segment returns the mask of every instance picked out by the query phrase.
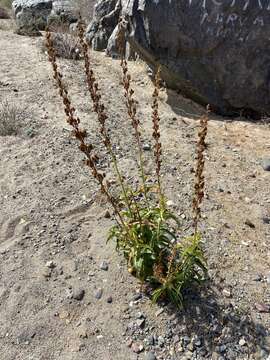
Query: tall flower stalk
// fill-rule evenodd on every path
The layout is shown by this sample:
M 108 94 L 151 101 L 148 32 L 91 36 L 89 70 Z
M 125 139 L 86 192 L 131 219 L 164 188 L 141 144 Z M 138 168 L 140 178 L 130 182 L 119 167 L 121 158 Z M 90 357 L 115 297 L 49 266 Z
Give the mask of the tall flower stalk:
M 194 218 L 193 216 L 194 224 L 194 228 L 195 236 L 198 232 L 198 223 L 201 216 L 201 204 L 204 197 L 205 179 L 204 175 L 205 159 L 206 142 L 205 141 L 207 134 L 210 108 L 208 104 L 206 114 L 201 117 L 200 122 L 200 126 L 201 128 L 198 135 L 197 150 L 197 162 L 195 176 L 195 180 L 193 204 L 193 208 Z
M 153 132 L 152 134 L 155 141 L 154 150 L 155 159 L 156 167 L 156 173 L 158 185 L 158 189 L 160 205 L 162 205 L 163 200 L 163 196 L 161 184 L 161 178 L 160 173 L 162 160 L 161 159 L 162 151 L 162 147 L 160 139 L 160 129 L 159 125 L 160 121 L 159 112 L 159 97 L 160 83 L 161 79 L 160 76 L 161 68 L 159 65 L 157 72 L 155 76 L 155 86 L 153 94 L 152 113 Z
M 116 201 L 113 196 L 109 193 L 108 188 L 104 185 L 104 181 L 105 175 L 98 171 L 97 164 L 98 157 L 94 152 L 94 146 L 90 143 L 86 143 L 87 131 L 80 128 L 80 121 L 79 117 L 75 115 L 76 109 L 73 107 L 69 98 L 68 91 L 62 80 L 62 75 L 58 68 L 57 62 L 50 31 L 48 29 L 46 32 L 46 45 L 48 53 L 48 59 L 52 66 L 53 72 L 53 76 L 56 82 L 59 92 L 61 98 L 64 106 L 64 110 L 67 117 L 68 124 L 72 126 L 76 139 L 80 142 L 79 148 L 84 154 L 86 157 L 86 164 L 91 170 L 94 177 L 98 182 L 101 188 L 101 190 L 106 196 L 109 202 L 112 206 L 122 225 L 125 226 L 122 216 L 118 208 Z
M 100 133 L 102 137 L 104 144 L 110 155 L 112 159 L 113 164 L 119 183 L 121 187 L 125 202 L 130 214 L 133 214 L 131 207 L 131 203 L 129 199 L 128 192 L 125 186 L 124 181 L 117 162 L 116 156 L 113 150 L 111 139 L 108 132 L 106 125 L 106 121 L 108 117 L 105 112 L 105 107 L 101 100 L 101 96 L 99 86 L 94 73 L 90 65 L 89 51 L 89 47 L 87 43 L 84 38 L 85 33 L 83 23 L 81 19 L 78 24 L 78 29 L 79 39 L 82 50 L 84 60 L 84 64 L 86 79 L 87 86 L 93 105 L 93 109 L 97 116 L 98 121 L 100 125 Z M 137 216 L 139 216 L 139 211 L 137 211 Z

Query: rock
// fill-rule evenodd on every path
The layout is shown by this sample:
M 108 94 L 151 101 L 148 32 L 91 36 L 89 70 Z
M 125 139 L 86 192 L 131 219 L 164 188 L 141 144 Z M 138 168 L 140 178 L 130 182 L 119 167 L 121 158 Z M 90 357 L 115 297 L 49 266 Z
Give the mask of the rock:
M 164 308 L 162 308 L 158 310 L 155 314 L 156 318 L 157 317 L 163 313 L 164 312 Z
M 262 166 L 265 171 L 270 171 L 270 158 L 265 158 L 267 159 L 263 159 L 262 162 Z
M 248 219 L 245 220 L 245 225 L 246 225 L 253 229 L 255 228 L 255 225 Z
M 159 336 L 158 339 L 158 345 L 161 347 L 163 347 L 165 343 L 165 339 L 161 336 Z
M 143 345 L 135 343 L 132 343 L 131 348 L 134 353 L 138 354 L 142 352 L 144 348 Z
M 262 275 L 260 274 L 258 274 L 254 276 L 253 281 L 260 282 L 262 279 Z
M 151 145 L 146 143 L 145 145 L 144 143 L 142 147 L 144 151 L 150 151 L 151 149 Z
M 104 218 L 109 219 L 111 218 L 111 215 L 109 210 L 108 209 L 104 211 L 103 216 Z
M 270 313 L 270 305 L 262 303 L 256 303 L 255 306 L 256 310 L 260 313 Z
M 128 339 L 127 343 L 127 347 L 131 348 L 130 347 L 132 346 L 133 342 L 133 340 L 132 339 Z
M 12 4 L 13 10 L 14 11 L 17 28 L 17 33 L 24 35 L 36 35 L 40 34 L 38 30 L 45 30 L 47 25 L 56 27 L 57 26 L 63 26 L 63 24 L 70 24 L 74 23 L 78 20 L 78 16 L 75 15 L 75 10 L 73 6 L 71 0 L 14 0 Z
M 137 326 L 141 328 L 143 328 L 145 324 L 145 319 L 137 319 L 136 322 Z
M 100 269 L 106 271 L 107 271 L 109 267 L 107 262 L 105 261 L 103 261 L 100 265 Z
M 112 303 L 113 299 L 112 300 L 112 296 L 109 296 L 107 299 L 107 303 Z
M 242 337 L 239 341 L 239 345 L 241 346 L 245 346 L 246 344 L 246 340 L 243 338 Z
M 47 24 L 54 27 L 59 26 L 63 26 L 63 24 L 67 24 L 68 26 L 77 22 L 78 21 L 78 17 L 76 14 L 77 12 L 74 6 L 76 4 L 71 0 L 53 0 L 52 10 L 50 14 L 47 19 Z
M 51 0 L 15 0 L 12 2 L 12 6 L 15 17 L 17 27 L 19 32 L 27 31 L 34 32 L 40 30 L 45 30 L 47 23 L 47 18 L 52 11 L 52 7 L 53 1 Z
M 95 50 L 105 49 L 111 36 L 116 28 L 120 13 L 128 20 L 128 28 L 127 39 L 132 47 L 154 70 L 158 63 L 162 65 L 161 75 L 169 87 L 181 90 L 185 95 L 202 104 L 211 104 L 212 108 L 221 114 L 232 115 L 238 115 L 244 109 L 247 113 L 251 111 L 258 114 L 270 112 L 269 86 L 268 67 L 264 65 L 269 63 L 270 57 L 267 47 L 270 31 L 270 14 L 267 1 L 239 1 L 225 0 L 221 1 L 199 0 L 182 1 L 176 0 L 100 0 L 95 8 L 95 18 L 87 31 L 87 38 L 92 44 Z
M 76 300 L 80 301 L 84 298 L 85 294 L 85 290 L 83 289 L 75 289 L 77 290 L 73 290 L 72 294 L 72 298 Z
M 147 352 L 145 355 L 145 360 L 156 360 L 156 357 L 154 353 L 152 352 Z
M 223 289 L 222 292 L 223 295 L 228 298 L 231 298 L 232 294 L 231 296 L 231 291 L 227 289 Z
M 88 27 L 86 33 L 86 38 L 88 42 L 92 45 L 93 49 L 98 51 L 105 50 L 107 46 L 110 37 L 117 25 L 121 9 L 120 0 L 99 0 L 96 5 L 94 11 L 94 19 Z
M 56 264 L 51 260 L 52 261 L 48 261 L 45 265 L 47 268 L 52 269 L 56 267 Z
M 262 219 L 264 224 L 268 224 L 269 226 L 270 222 L 270 217 L 263 217 Z
M 153 335 L 150 335 L 149 337 L 145 339 L 145 343 L 149 345 L 149 346 L 153 346 L 155 343 L 155 339 Z
M 95 298 L 97 299 L 101 299 L 101 298 L 103 294 L 103 289 L 102 288 L 98 288 L 95 294 Z

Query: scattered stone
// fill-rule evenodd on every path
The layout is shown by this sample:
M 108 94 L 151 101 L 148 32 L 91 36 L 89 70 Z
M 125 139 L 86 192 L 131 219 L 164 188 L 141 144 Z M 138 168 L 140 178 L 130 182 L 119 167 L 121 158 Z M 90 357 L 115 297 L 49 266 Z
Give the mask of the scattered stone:
M 130 347 L 132 346 L 133 342 L 132 338 L 131 340 L 130 338 L 127 342 L 127 347 L 131 348 Z
M 143 144 L 143 150 L 146 151 L 150 151 L 151 149 L 151 145 L 146 143 L 147 144 Z
M 231 298 L 232 294 L 231 296 L 231 291 L 227 289 L 223 289 L 222 292 L 223 295 L 228 298 Z
M 268 224 L 269 226 L 270 222 L 270 217 L 263 217 L 262 219 L 264 224 Z
M 266 158 L 262 160 L 262 166 L 265 171 L 270 171 L 270 158 Z
M 142 344 L 132 343 L 131 348 L 134 353 L 138 354 L 140 353 L 144 350 L 144 346 Z
M 163 347 L 165 343 L 165 339 L 161 336 L 159 336 L 158 339 L 158 345 L 161 347 Z
M 138 312 L 136 316 L 137 319 L 145 319 L 145 315 L 141 312 Z
M 246 225 L 253 229 L 255 228 L 255 225 L 248 219 L 245 220 L 245 225 Z
M 156 360 L 157 359 L 154 353 L 152 352 L 147 352 L 145 355 L 145 360 Z
M 133 301 L 137 301 L 141 299 L 142 297 L 141 293 L 138 293 L 134 295 L 132 299 Z
M 45 266 L 50 269 L 52 269 L 56 267 L 56 266 L 55 262 L 51 260 L 52 261 L 48 261 Z
M 144 318 L 142 319 L 138 319 L 137 318 L 136 323 L 138 327 L 143 328 L 145 324 L 145 319 Z
M 98 288 L 95 294 L 95 298 L 97 299 L 101 299 L 101 298 L 103 294 L 103 289 L 102 288 Z
M 239 341 L 239 345 L 241 346 L 245 346 L 246 344 L 246 342 L 244 338 L 241 338 Z
M 253 281 L 260 282 L 262 279 L 262 275 L 260 274 L 258 274 L 254 276 Z
M 85 292 L 85 290 L 83 289 L 75 289 L 77 290 L 73 290 L 72 298 L 76 300 L 80 301 L 84 298 Z
M 164 308 L 162 308 L 158 310 L 155 314 L 156 318 L 157 317 L 163 313 L 164 312 Z
M 80 327 L 77 331 L 77 335 L 81 338 L 86 339 L 88 337 L 87 330 L 85 327 Z
M 107 299 L 107 303 L 112 303 L 113 299 L 112 300 L 112 296 L 109 296 Z
M 153 335 L 150 335 L 149 337 L 145 339 L 145 343 L 149 345 L 149 346 L 153 346 L 155 343 L 155 339 Z
M 103 213 L 104 218 L 109 219 L 111 218 L 111 215 L 109 210 L 107 210 L 109 209 L 105 210 L 104 215 Z
M 190 337 L 186 336 L 184 336 L 182 340 L 183 340 L 184 345 L 187 346 L 190 342 L 191 341 Z
M 255 306 L 256 310 L 260 313 L 270 313 L 270 305 L 262 303 L 256 303 Z
M 106 271 L 108 271 L 109 265 L 108 267 L 108 263 L 105 261 L 103 261 L 100 266 L 100 269 Z

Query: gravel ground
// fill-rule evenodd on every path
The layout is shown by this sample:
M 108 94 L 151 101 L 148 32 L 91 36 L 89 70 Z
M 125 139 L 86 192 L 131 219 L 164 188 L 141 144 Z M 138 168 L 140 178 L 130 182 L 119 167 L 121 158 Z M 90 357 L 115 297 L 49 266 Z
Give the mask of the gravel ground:
M 107 232 L 112 223 L 111 210 L 105 202 L 83 162 L 62 112 L 62 107 L 52 80 L 51 68 L 39 46 L 40 39 L 21 37 L 10 31 L 0 30 L 0 99 L 6 99 L 17 106 L 24 115 L 18 136 L 0 136 L 0 187 L 1 191 L 0 224 L 0 360 L 71 360 L 88 359 L 116 360 L 229 359 L 269 359 L 270 332 L 270 191 L 269 186 L 270 128 L 266 121 L 258 123 L 241 119 L 230 120 L 213 115 L 209 125 L 206 171 L 206 196 L 201 227 L 208 263 L 210 280 L 199 292 L 189 292 L 184 310 L 178 311 L 167 303 L 152 305 L 148 295 L 140 293 L 140 284 L 127 271 L 125 260 L 115 252 L 113 243 L 106 244 Z M 194 173 L 195 147 L 198 119 L 203 109 L 172 91 L 162 90 L 160 98 L 161 121 L 164 164 L 162 170 L 163 182 L 170 205 L 181 218 L 184 234 L 189 234 L 191 221 L 191 204 Z M 98 77 L 109 118 L 110 131 L 121 168 L 129 182 L 135 181 L 137 170 L 131 126 L 126 115 L 122 90 L 119 85 L 121 73 L 118 61 L 107 58 L 101 53 L 92 52 L 91 56 L 93 67 Z M 153 88 L 144 63 L 129 63 L 143 128 L 146 168 L 149 175 L 153 172 L 151 128 L 151 95 Z M 97 126 L 86 90 L 81 63 L 61 59 L 61 67 L 84 126 L 90 130 L 92 142 L 99 148 L 100 140 L 96 130 Z M 113 179 L 114 175 L 101 149 L 101 167 L 106 171 L 108 178 Z

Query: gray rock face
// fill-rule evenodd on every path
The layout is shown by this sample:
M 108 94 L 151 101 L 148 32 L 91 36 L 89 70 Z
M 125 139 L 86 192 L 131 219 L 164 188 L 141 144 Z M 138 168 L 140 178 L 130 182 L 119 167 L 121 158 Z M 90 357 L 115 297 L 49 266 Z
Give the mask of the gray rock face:
M 134 50 L 151 66 L 155 68 L 159 62 L 162 66 L 162 76 L 169 86 L 180 90 L 189 97 L 202 104 L 210 103 L 215 110 L 223 114 L 237 115 L 243 110 L 252 111 L 258 113 L 270 113 L 270 98 L 269 94 L 270 86 L 270 47 L 269 43 L 270 31 L 270 0 L 188 0 L 184 1 L 174 0 L 122 0 L 118 2 L 114 0 L 108 0 L 97 3 L 95 14 L 95 22 L 90 26 L 88 35 L 97 50 L 104 48 L 117 23 L 119 12 L 125 15 L 129 23 L 128 32 L 129 41 Z M 102 46 L 95 46 L 101 33 L 107 33 L 102 39 Z M 106 21 L 108 15 L 110 19 L 108 25 Z
M 94 18 L 92 22 L 87 29 L 86 34 L 86 38 L 88 42 L 92 44 L 93 49 L 99 51 L 107 49 L 108 42 L 110 37 L 117 25 L 120 14 L 121 8 L 121 2 L 118 0 L 99 0 L 95 6 L 94 11 Z
M 47 22 L 47 16 L 51 13 L 52 9 L 52 5 L 53 1 L 51 0 L 14 0 L 12 4 L 13 10 L 15 15 L 17 27 L 20 29 L 27 29 L 34 28 L 40 30 L 44 30 L 46 26 Z
M 16 22 L 19 32 L 24 32 L 28 30 L 44 30 L 47 25 L 54 25 L 56 26 L 65 23 L 70 24 L 77 21 L 77 18 L 73 11 L 70 0 L 14 0 L 12 4 L 15 16 Z

